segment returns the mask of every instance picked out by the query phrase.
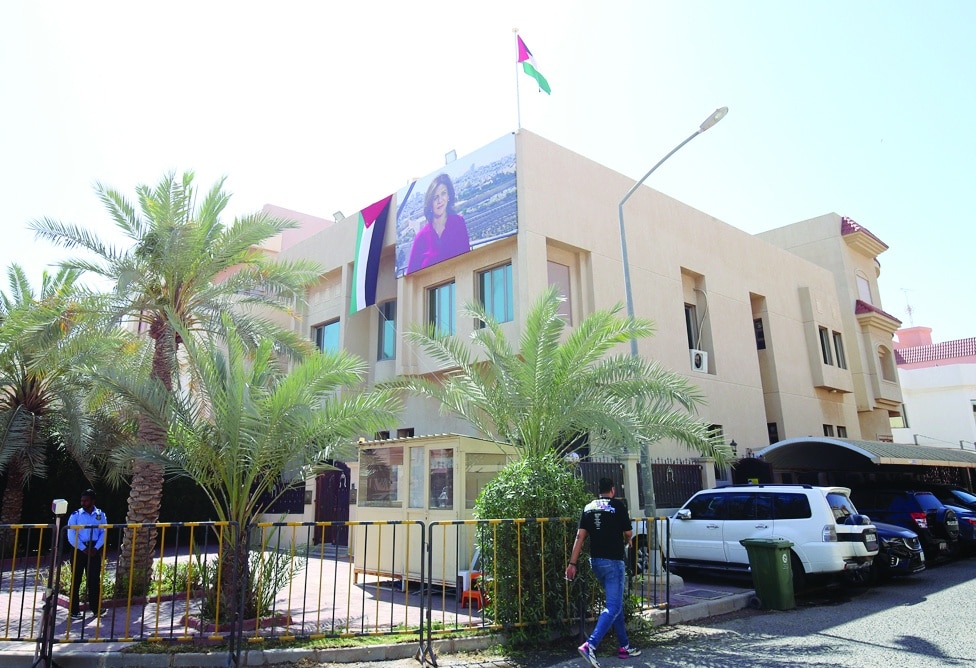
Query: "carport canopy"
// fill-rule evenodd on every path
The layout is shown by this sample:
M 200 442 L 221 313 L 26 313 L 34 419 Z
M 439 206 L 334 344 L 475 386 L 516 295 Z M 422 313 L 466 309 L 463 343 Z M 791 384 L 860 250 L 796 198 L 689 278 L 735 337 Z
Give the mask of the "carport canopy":
M 864 469 L 869 464 L 884 465 L 934 466 L 976 468 L 976 452 L 958 449 L 825 437 L 802 437 L 779 441 L 757 452 L 757 456 L 778 469 L 809 469 L 820 470 L 841 468 L 855 470 Z

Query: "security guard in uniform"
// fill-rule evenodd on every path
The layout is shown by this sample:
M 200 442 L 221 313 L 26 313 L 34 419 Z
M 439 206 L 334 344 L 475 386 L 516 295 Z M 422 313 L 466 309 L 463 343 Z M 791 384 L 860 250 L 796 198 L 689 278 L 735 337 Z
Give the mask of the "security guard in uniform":
M 89 610 L 95 615 L 101 615 L 104 611 L 99 609 L 101 597 L 101 574 L 102 550 L 106 537 L 106 529 L 97 527 L 108 523 L 105 513 L 95 506 L 96 492 L 90 488 L 81 493 L 81 507 L 72 513 L 67 522 L 67 541 L 75 549 L 71 556 L 72 570 L 72 579 L 70 605 L 71 618 L 82 619 L 79 597 L 82 573 L 85 575 Z

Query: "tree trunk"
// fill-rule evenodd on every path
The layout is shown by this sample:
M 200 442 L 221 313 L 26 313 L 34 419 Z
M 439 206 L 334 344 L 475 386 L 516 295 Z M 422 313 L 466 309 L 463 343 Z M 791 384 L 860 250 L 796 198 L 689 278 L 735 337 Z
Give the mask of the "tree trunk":
M 145 525 L 136 528 L 128 527 L 124 529 L 115 586 L 117 592 L 128 592 L 131 578 L 132 594 L 141 596 L 146 593 L 151 575 L 151 566 L 156 544 L 156 528 L 152 525 L 158 521 L 164 477 L 164 469 L 160 464 L 143 460 L 135 460 L 133 464 L 131 484 L 126 521 L 128 525 Z M 173 330 L 163 320 L 158 320 L 150 327 L 150 336 L 155 339 L 151 377 L 160 381 L 168 391 L 172 391 L 172 377 L 176 344 Z M 166 429 L 145 416 L 139 416 L 137 437 L 139 444 L 147 449 L 162 453 L 166 443 Z

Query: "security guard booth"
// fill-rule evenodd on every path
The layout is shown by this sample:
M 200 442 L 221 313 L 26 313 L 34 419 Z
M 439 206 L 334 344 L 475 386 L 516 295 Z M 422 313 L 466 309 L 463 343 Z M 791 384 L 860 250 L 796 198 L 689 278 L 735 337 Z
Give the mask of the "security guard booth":
M 357 522 L 397 523 L 354 527 L 350 544 L 354 554 L 355 579 L 364 578 L 420 581 L 422 568 L 427 570 L 426 556 L 422 551 L 423 541 L 432 536 L 432 582 L 454 587 L 459 573 L 473 569 L 475 525 L 438 525 L 430 532 L 429 523 L 472 519 L 475 502 L 485 485 L 510 462 L 518 458 L 517 451 L 510 445 L 469 436 L 447 434 L 360 443 L 359 448 L 359 479 L 357 497 Z

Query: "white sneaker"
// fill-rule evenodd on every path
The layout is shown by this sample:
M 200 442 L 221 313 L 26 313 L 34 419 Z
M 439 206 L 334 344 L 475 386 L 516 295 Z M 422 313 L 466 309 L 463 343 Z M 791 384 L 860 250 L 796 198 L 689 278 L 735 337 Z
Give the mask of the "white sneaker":
M 583 658 L 594 668 L 601 668 L 597 660 L 594 649 L 586 641 L 580 646 L 578 647 L 578 651 Z

